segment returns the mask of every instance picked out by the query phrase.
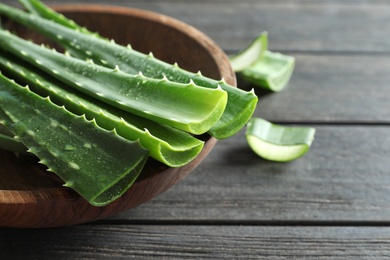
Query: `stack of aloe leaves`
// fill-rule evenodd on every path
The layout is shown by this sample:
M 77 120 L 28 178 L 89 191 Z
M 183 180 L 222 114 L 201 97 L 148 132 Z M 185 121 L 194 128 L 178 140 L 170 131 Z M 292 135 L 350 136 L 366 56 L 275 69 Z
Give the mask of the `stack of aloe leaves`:
M 247 142 L 254 152 L 265 159 L 282 162 L 291 161 L 304 155 L 309 149 L 314 137 L 315 129 L 307 127 L 288 127 L 273 124 L 261 118 L 252 117 L 258 101 L 254 91 L 245 91 L 228 85 L 223 79 L 218 81 L 182 69 L 176 64 L 169 64 L 134 50 L 129 46 L 123 46 L 90 31 L 51 9 L 38 0 L 19 0 L 28 12 L 26 12 L 0 3 L 0 14 L 44 35 L 65 49 L 64 53 L 22 39 L 8 31 L 0 29 L 0 95 L 0 148 L 20 153 L 27 151 L 37 156 L 44 165 L 64 181 L 64 185 L 73 189 L 94 206 L 104 206 L 121 196 L 136 180 L 149 157 L 172 167 L 180 167 L 192 161 L 202 150 L 204 143 L 202 136 L 204 132 L 217 139 L 225 139 L 234 135 L 247 125 L 246 134 Z M 295 61 L 294 57 L 268 51 L 268 33 L 262 33 L 246 48 L 229 58 L 234 71 L 255 86 L 278 92 L 286 86 L 293 72 Z
M 20 0 L 28 12 L 0 3 L 0 15 L 38 32 L 54 41 L 65 49 L 65 53 L 25 40 L 4 29 L 0 29 L 0 122 L 0 147 L 18 152 L 25 150 L 37 156 L 44 165 L 64 181 L 64 185 L 73 189 L 94 206 L 104 206 L 121 196 L 134 182 L 142 170 L 148 156 L 171 167 L 180 167 L 194 159 L 202 150 L 204 143 L 199 136 L 206 133 L 218 139 L 225 139 L 235 134 L 244 127 L 253 114 L 258 100 L 253 91 L 244 91 L 228 85 L 224 80 L 217 81 L 206 77 L 199 73 L 193 73 L 183 70 L 176 64 L 172 65 L 134 50 L 129 46 L 121 46 L 83 28 L 36 0 Z

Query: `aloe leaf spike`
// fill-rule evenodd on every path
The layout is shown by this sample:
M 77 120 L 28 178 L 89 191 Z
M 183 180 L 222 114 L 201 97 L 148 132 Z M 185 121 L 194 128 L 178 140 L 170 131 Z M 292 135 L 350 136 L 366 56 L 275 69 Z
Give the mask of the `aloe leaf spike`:
M 208 89 L 196 86 L 193 82 L 186 84 L 172 82 L 165 78 L 159 79 L 153 79 L 145 77 L 141 73 L 137 75 L 130 75 L 122 72 L 117 68 L 111 69 L 97 65 L 93 63 L 77 59 L 22 39 L 5 30 L 0 30 L 0 42 L 3 49 L 12 53 L 20 58 L 41 69 L 72 87 L 86 94 L 120 109 L 194 134 L 202 134 L 209 130 L 221 116 L 225 108 L 227 100 L 227 93 L 220 88 L 216 89 Z
M 95 119 L 97 124 L 107 130 L 111 130 L 115 128 L 119 135 L 131 141 L 139 140 L 142 146 L 149 150 L 151 157 L 171 167 L 177 167 L 185 165 L 197 156 L 203 147 L 204 142 L 183 131 L 175 129 L 135 115 L 127 113 L 109 106 L 97 100 L 92 100 L 87 96 L 77 92 L 48 75 L 43 75 L 13 56 L 0 52 L 0 67 L 17 81 L 23 84 L 29 85 L 30 89 L 43 97 L 50 96 L 51 100 L 59 105 L 63 105 L 72 112 L 79 115 L 85 114 L 88 119 Z
M 39 158 L 41 163 L 48 167 L 48 171 L 52 171 L 65 181 L 64 185 L 73 189 L 95 206 L 104 206 L 121 196 L 132 184 L 138 176 L 144 165 L 149 152 L 137 142 L 131 142 L 117 135 L 115 131 L 108 131 L 98 127 L 94 121 L 89 121 L 83 116 L 77 116 L 51 102 L 49 98 L 43 98 L 31 92 L 28 87 L 22 87 L 0 74 L 0 123 L 5 125 L 15 136 L 15 138 L 27 146 L 30 152 L 34 154 Z
M 166 77 L 170 80 L 186 84 L 192 81 L 196 84 L 208 88 L 221 88 L 228 93 L 228 101 L 225 109 L 220 119 L 208 132 L 216 138 L 221 139 L 227 138 L 237 133 L 250 119 L 256 107 L 258 99 L 253 91 L 247 92 L 229 85 L 223 80 L 216 80 L 203 76 L 199 73 L 193 73 L 182 69 L 176 64 L 169 64 L 155 58 L 151 55 L 147 55 L 139 52 L 129 47 L 122 46 L 98 37 L 91 36 L 90 34 L 69 28 L 34 15 L 30 15 L 17 9 L 0 4 L 0 13 L 7 16 L 16 21 L 45 35 L 60 44 L 74 55 L 83 58 L 89 57 L 97 64 L 108 67 L 113 68 L 117 66 L 124 72 L 132 74 L 137 74 L 140 70 L 146 77 L 155 78 L 159 78 Z M 93 48 L 93 52 L 87 51 Z

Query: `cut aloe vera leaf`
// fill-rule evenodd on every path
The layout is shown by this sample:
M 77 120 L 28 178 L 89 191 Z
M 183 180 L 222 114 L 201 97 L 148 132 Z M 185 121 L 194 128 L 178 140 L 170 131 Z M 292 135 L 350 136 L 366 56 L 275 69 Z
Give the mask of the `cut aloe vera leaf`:
M 132 184 L 136 180 L 144 165 L 148 156 L 148 151 L 137 142 L 131 142 L 117 135 L 115 131 L 108 131 L 98 127 L 94 121 L 89 121 L 83 116 L 77 116 L 51 102 L 49 98 L 43 98 L 33 93 L 26 87 L 21 86 L 0 75 L 0 123 L 5 125 L 15 136 L 15 138 L 27 146 L 30 152 L 37 156 L 42 164 L 46 165 L 48 169 L 64 180 L 66 186 L 71 188 L 77 192 L 94 206 L 104 206 L 121 196 Z
M 235 72 L 239 72 L 249 67 L 261 59 L 268 47 L 268 36 L 267 32 L 263 32 L 252 41 L 246 48 L 235 54 L 230 56 L 229 59 L 233 69 Z
M 209 130 L 221 116 L 226 106 L 227 98 L 227 93 L 220 88 L 212 89 L 200 87 L 191 82 L 187 84 L 172 82 L 166 78 L 158 79 L 147 78 L 141 74 L 131 75 L 122 72 L 117 68 L 111 69 L 97 65 L 92 62 L 86 62 L 46 48 L 20 38 L 7 31 L 0 30 L 0 41 L 1 47 L 65 83 L 74 88 L 101 101 L 123 110 L 157 122 L 195 134 L 202 134 Z
M 85 114 L 88 119 L 95 119 L 97 124 L 107 130 L 111 130 L 115 128 L 119 135 L 131 141 L 139 140 L 142 146 L 149 150 L 151 157 L 171 167 L 177 167 L 182 166 L 193 160 L 203 148 L 204 142 L 183 131 L 131 114 L 127 113 L 98 101 L 94 100 L 87 96 L 77 92 L 46 74 L 35 70 L 15 57 L 0 51 L 0 68 L 6 72 L 16 80 L 24 85 L 29 85 L 30 89 L 43 97 L 50 96 L 51 100 L 59 105 L 63 105 L 72 112 L 79 115 Z
M 290 79 L 294 69 L 295 65 L 295 59 L 294 57 L 275 52 L 273 52 L 266 50 L 263 57 L 253 64 L 240 72 L 243 78 L 247 81 L 252 83 L 257 86 L 268 89 L 275 92 L 278 92 L 285 88 Z
M 307 153 L 314 139 L 315 129 L 308 127 L 290 127 L 273 124 L 263 119 L 254 117 L 249 122 L 247 126 L 246 133 L 247 142 L 253 151 L 262 158 L 273 161 L 284 162 L 290 161 L 299 158 Z
M 146 55 L 135 50 L 130 47 L 125 47 L 103 39 L 69 28 L 34 15 L 30 15 L 17 9 L 8 6 L 0 3 L 0 14 L 4 15 L 20 23 L 41 33 L 55 41 L 66 49 L 70 51 L 71 54 L 83 59 L 88 58 L 92 59 L 96 63 L 111 68 L 117 66 L 123 71 L 130 74 L 136 74 L 141 71 L 147 77 L 159 79 L 166 76 L 169 80 L 186 84 L 192 80 L 196 84 L 203 87 L 214 89 L 223 88 L 228 94 L 228 102 L 224 111 L 221 117 L 208 132 L 217 139 L 222 139 L 227 138 L 237 133 L 248 121 L 251 117 L 256 107 L 258 99 L 253 91 L 247 92 L 229 85 L 223 80 L 218 81 L 201 75 L 200 73 L 193 73 L 182 69 L 178 66 L 169 64 L 155 58 L 151 55 Z M 93 49 L 93 52 L 88 50 Z

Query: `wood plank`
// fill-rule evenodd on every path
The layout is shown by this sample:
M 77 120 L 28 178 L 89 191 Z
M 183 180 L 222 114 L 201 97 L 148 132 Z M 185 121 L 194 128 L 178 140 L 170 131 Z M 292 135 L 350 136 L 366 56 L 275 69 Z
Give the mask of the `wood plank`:
M 297 258 L 318 259 L 389 259 L 390 249 L 390 227 L 281 227 L 237 226 L 142 226 L 104 226 L 85 225 L 70 228 L 58 229 L 22 230 L 0 229 L 0 259 L 147 259 L 290 259 Z
M 298 160 L 288 163 L 268 162 L 257 157 L 247 146 L 243 132 L 229 139 L 219 142 L 205 161 L 183 181 L 158 197 L 138 207 L 122 213 L 111 219 L 117 221 L 144 221 L 151 220 L 182 221 L 183 223 L 203 221 L 221 221 L 230 223 L 271 223 L 288 221 L 313 222 L 386 222 L 390 221 L 390 183 L 388 161 L 390 150 L 390 142 L 389 127 L 327 126 L 315 126 L 317 130 L 315 140 L 308 154 Z
M 390 41 L 387 36 L 390 32 L 390 13 L 389 2 L 375 1 L 373 5 L 371 1 L 348 1 L 344 2 L 334 1 L 255 1 L 251 0 L 239 1 L 232 0 L 222 1 L 130 1 L 115 0 L 108 4 L 145 9 L 165 14 L 174 17 L 190 24 L 203 31 L 218 43 L 225 50 L 238 50 L 243 48 L 257 35 L 263 31 L 269 31 L 270 48 L 274 50 L 293 51 L 340 51 L 357 52 L 361 51 L 378 52 L 390 52 Z M 52 0 L 46 0 L 45 3 L 52 4 L 60 4 L 64 1 Z M 94 0 L 87 3 L 100 3 L 107 4 L 107 1 Z M 18 5 L 16 1 L 7 0 L 2 2 Z M 81 2 L 77 0 L 70 0 L 66 3 L 74 4 Z
M 309 54 L 301 54 L 291 53 L 296 59 L 296 67 L 288 86 L 282 91 L 278 93 L 272 93 L 261 91 L 257 91 L 260 98 L 255 115 L 266 118 L 272 121 L 303 122 L 343 122 L 366 123 L 390 123 L 390 90 L 389 86 L 390 78 L 390 69 L 389 56 Z M 240 80 L 238 85 L 246 90 L 253 87 Z

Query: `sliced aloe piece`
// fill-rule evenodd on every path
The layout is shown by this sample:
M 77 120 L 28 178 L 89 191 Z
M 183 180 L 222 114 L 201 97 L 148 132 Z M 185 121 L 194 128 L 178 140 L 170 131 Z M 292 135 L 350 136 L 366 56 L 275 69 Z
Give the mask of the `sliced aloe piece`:
M 95 206 L 104 206 L 121 196 L 132 184 L 136 180 L 146 161 L 149 152 L 137 142 L 131 142 L 117 135 L 115 131 L 108 131 L 98 127 L 94 121 L 89 121 L 83 116 L 77 116 L 51 102 L 49 98 L 43 98 L 33 93 L 26 87 L 21 86 L 0 75 L 0 123 L 6 126 L 19 141 L 26 145 L 31 153 L 35 154 L 47 168 L 65 181 L 64 185 L 73 189 Z
M 260 87 L 268 89 L 275 92 L 281 91 L 286 86 L 290 79 L 294 69 L 295 65 L 295 58 L 291 56 L 285 55 L 280 53 L 272 52 L 267 50 L 264 53 L 263 57 L 251 65 L 240 72 L 243 77 L 246 81 L 250 82 Z
M 159 79 L 165 77 L 172 81 L 179 82 L 186 84 L 191 81 L 200 86 L 213 89 L 221 88 L 228 93 L 228 101 L 221 117 L 211 128 L 208 132 L 217 139 L 222 139 L 227 138 L 237 133 L 250 119 L 256 107 L 258 99 L 253 91 L 244 91 L 229 85 L 223 80 L 218 81 L 204 76 L 200 73 L 193 73 L 180 68 L 177 64 L 171 65 L 153 57 L 153 55 L 146 55 L 135 50 L 129 46 L 125 47 L 106 40 L 99 37 L 94 37 L 89 33 L 61 25 L 35 15 L 31 15 L 6 5 L 0 4 L 0 13 L 28 27 L 41 33 L 55 41 L 70 52 L 73 56 L 83 59 L 90 58 L 96 63 L 111 68 L 117 66 L 123 71 L 130 74 L 136 74 L 141 70 L 146 77 Z M 90 51 L 92 45 L 93 47 L 93 52 Z M 57 13 L 51 13 L 52 16 Z
M 119 135 L 131 141 L 138 140 L 144 147 L 150 151 L 150 156 L 155 159 L 171 167 L 177 167 L 185 165 L 196 157 L 203 148 L 204 142 L 183 131 L 125 112 L 92 99 L 87 96 L 77 92 L 46 74 L 35 70 L 15 57 L 0 51 L 0 68 L 9 74 L 14 79 L 24 85 L 29 85 L 30 89 L 43 97 L 50 96 L 51 100 L 59 105 L 63 105 L 72 112 L 79 115 L 85 114 L 88 119 L 95 119 L 98 125 L 107 130 L 111 130 L 115 128 Z
M 249 67 L 258 61 L 263 57 L 264 53 L 267 49 L 268 45 L 268 36 L 267 32 L 264 32 L 257 37 L 244 49 L 236 54 L 230 56 L 229 59 L 233 69 L 235 72 L 239 72 Z
M 315 129 L 308 127 L 290 127 L 273 124 L 263 119 L 254 117 L 249 122 L 247 126 L 246 133 L 247 142 L 253 151 L 262 158 L 273 161 L 285 162 L 299 158 L 307 153 L 314 139 Z

